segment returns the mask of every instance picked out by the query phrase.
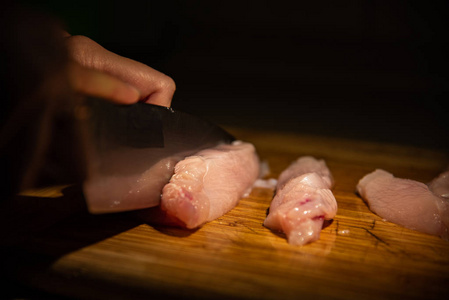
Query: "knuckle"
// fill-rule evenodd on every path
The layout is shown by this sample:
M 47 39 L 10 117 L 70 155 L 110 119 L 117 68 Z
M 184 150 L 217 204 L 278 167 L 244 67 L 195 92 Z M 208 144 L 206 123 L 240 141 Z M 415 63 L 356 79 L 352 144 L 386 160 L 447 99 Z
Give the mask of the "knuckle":
M 66 38 L 66 46 L 70 57 L 82 65 L 86 66 L 90 66 L 93 64 L 93 60 L 95 49 L 97 48 L 97 44 L 91 39 L 85 36 L 80 35 L 71 36 Z
M 93 42 L 91 39 L 85 36 L 80 35 L 77 35 L 73 36 L 67 37 L 66 41 L 67 47 L 68 45 L 69 50 L 77 50 L 88 49 L 89 47 Z
M 162 85 L 163 89 L 167 90 L 174 93 L 176 89 L 176 85 L 174 80 L 169 76 L 165 75 L 163 81 Z

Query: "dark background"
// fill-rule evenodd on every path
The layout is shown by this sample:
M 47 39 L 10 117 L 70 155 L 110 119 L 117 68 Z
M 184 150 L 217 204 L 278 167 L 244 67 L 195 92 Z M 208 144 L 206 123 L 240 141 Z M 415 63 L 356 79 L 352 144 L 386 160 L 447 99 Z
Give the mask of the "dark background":
M 449 149 L 447 116 L 448 76 L 448 1 L 442 1 L 217 1 L 90 1 L 23 1 L 49 12 L 62 20 L 70 33 L 89 36 L 109 50 L 144 63 L 172 77 L 177 85 L 173 108 L 196 114 L 220 124 L 287 131 L 373 140 Z

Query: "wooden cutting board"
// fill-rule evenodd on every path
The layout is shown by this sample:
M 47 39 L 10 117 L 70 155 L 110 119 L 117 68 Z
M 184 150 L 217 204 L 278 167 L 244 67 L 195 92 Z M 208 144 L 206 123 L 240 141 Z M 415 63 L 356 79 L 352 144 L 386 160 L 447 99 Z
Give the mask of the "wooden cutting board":
M 269 177 L 276 178 L 287 165 L 301 155 L 310 155 L 325 159 L 336 181 L 333 191 L 338 203 L 338 213 L 334 220 L 323 229 L 319 241 L 303 246 L 290 246 L 282 234 L 277 234 L 262 226 L 272 195 L 272 189 L 257 188 L 234 209 L 224 216 L 193 231 L 151 225 L 144 221 L 145 211 L 95 216 L 86 213 L 82 195 L 76 186 L 54 187 L 28 192 L 20 196 L 2 217 L 3 235 L 4 251 L 2 265 L 6 274 L 24 284 L 56 294 L 89 299 L 154 299 L 158 298 L 231 299 L 381 299 L 443 299 L 449 294 L 449 242 L 433 236 L 410 230 L 386 221 L 371 212 L 355 191 L 356 184 L 361 177 L 377 168 L 382 168 L 399 177 L 405 177 L 425 182 L 429 181 L 449 164 L 449 155 L 439 151 L 371 142 L 272 132 L 262 132 L 229 128 L 237 138 L 254 143 L 262 160 L 269 164 L 271 171 Z

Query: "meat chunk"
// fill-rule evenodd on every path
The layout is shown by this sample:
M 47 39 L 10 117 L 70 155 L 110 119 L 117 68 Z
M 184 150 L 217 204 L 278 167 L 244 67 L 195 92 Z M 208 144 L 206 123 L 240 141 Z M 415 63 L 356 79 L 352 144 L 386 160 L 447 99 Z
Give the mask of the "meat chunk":
M 198 152 L 197 154 L 186 158 L 176 164 L 174 173 L 169 182 L 163 189 L 161 204 L 161 208 L 170 217 L 174 217 L 182 222 L 189 229 L 198 227 L 223 215 L 236 206 L 241 198 L 250 191 L 259 174 L 259 160 L 253 145 L 242 141 L 237 141 L 231 144 L 225 144 Z
M 265 226 L 273 230 L 282 231 L 286 234 L 289 243 L 295 245 L 303 245 L 319 239 L 320 233 L 323 225 L 324 219 L 331 219 L 336 215 L 337 209 L 337 203 L 335 198 L 330 189 L 333 184 L 333 179 L 331 174 L 324 161 L 308 156 L 300 158 L 283 171 L 279 177 L 276 194 L 271 203 L 268 215 L 264 222 Z
M 304 156 L 299 158 L 294 162 L 286 169 L 281 173 L 278 179 L 278 188 L 283 186 L 291 179 L 300 176 L 307 173 L 315 173 L 321 177 L 325 183 L 327 188 L 331 188 L 334 183 L 333 177 L 324 160 L 318 160 L 313 157 L 309 156 Z
M 411 229 L 438 236 L 448 239 L 449 211 L 449 206 L 448 201 L 432 192 L 427 185 L 417 181 L 407 179 L 397 178 L 390 173 L 380 169 L 378 169 L 373 172 L 366 175 L 358 182 L 357 191 L 367 203 L 372 211 L 381 217 L 389 221 Z

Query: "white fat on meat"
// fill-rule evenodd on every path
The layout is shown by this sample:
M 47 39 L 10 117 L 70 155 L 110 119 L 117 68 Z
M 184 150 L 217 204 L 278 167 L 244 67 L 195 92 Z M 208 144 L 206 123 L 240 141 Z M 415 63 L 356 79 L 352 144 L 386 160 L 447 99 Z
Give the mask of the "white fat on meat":
M 163 188 L 161 204 L 161 209 L 166 212 L 168 216 L 177 218 L 189 229 L 196 228 L 223 215 L 236 206 L 241 198 L 249 193 L 260 172 L 260 162 L 253 144 L 237 141 L 231 144 L 223 144 L 216 147 L 204 150 L 186 158 L 176 164 L 174 174 L 167 185 Z
M 367 203 L 372 211 L 384 219 L 411 229 L 430 234 L 439 236 L 445 239 L 449 238 L 449 201 L 443 197 L 445 195 L 436 194 L 426 185 L 420 182 L 413 180 L 394 177 L 390 172 L 378 169 L 373 172 L 366 175 L 358 182 L 357 190 L 360 195 Z M 441 177 L 438 181 L 434 181 L 434 188 L 438 191 L 443 181 Z
M 337 210 L 337 203 L 333 194 L 330 189 L 333 184 L 333 178 L 324 161 L 308 156 L 304 156 L 295 161 L 285 170 L 279 176 L 276 194 L 271 203 L 268 215 L 263 224 L 272 230 L 284 232 L 286 234 L 289 244 L 296 245 L 303 245 L 318 240 L 325 219 L 329 220 L 335 217 Z

